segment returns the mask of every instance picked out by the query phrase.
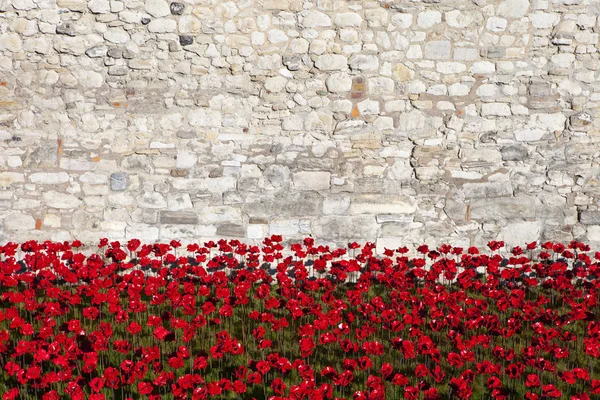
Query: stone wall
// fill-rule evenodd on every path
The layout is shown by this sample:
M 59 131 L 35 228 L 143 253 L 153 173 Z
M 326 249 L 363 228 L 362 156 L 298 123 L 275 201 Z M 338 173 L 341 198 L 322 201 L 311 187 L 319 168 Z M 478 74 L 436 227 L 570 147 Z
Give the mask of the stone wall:
M 379 248 L 426 242 L 482 245 L 493 238 L 519 244 L 534 240 L 600 240 L 600 163 L 599 2 L 595 0 L 409 0 L 371 1 L 347 0 L 195 0 L 171 2 L 164 0 L 0 0 L 0 242 L 38 239 L 95 241 L 99 238 L 157 240 L 203 240 L 220 237 L 255 239 L 277 233 L 291 239 L 312 235 L 323 242 L 378 241 Z

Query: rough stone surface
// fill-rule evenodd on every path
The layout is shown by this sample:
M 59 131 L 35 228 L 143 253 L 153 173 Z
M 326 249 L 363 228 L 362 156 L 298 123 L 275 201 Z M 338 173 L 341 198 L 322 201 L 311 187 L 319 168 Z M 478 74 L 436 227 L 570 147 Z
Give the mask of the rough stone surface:
M 122 191 L 126 189 L 127 187 L 127 177 L 128 177 L 127 173 L 119 172 L 115 172 L 110 175 L 110 184 L 111 190 L 116 191 Z
M 191 241 L 225 236 L 259 240 L 265 235 L 279 232 L 294 240 L 308 235 L 343 245 L 350 239 L 377 241 L 377 248 L 430 241 L 479 244 L 502 238 L 511 243 L 538 240 L 600 239 L 600 172 L 597 149 L 600 144 L 600 45 L 597 1 L 569 0 L 420 0 L 388 2 L 255 0 L 217 2 L 152 0 L 132 2 L 106 0 L 0 1 L 0 242 L 55 237 L 91 238 L 103 233 L 117 239 L 169 240 L 179 238 Z

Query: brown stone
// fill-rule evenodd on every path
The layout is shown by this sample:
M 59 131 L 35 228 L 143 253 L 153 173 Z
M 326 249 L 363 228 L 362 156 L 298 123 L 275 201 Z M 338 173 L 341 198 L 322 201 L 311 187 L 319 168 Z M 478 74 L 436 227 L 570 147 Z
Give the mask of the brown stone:
M 170 175 L 173 177 L 185 177 L 188 175 L 189 171 L 190 170 L 184 169 L 171 169 L 170 171 Z

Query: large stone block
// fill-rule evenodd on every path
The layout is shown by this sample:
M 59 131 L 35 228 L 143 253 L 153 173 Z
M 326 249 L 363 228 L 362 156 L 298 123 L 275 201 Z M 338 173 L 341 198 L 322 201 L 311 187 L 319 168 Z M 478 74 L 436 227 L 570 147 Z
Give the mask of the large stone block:
M 417 209 L 417 204 L 414 198 L 406 196 L 365 195 L 361 195 L 352 199 L 349 211 L 351 215 L 362 214 L 409 214 L 414 213 Z
M 327 238 L 331 240 L 340 239 L 361 239 L 374 241 L 377 234 L 378 225 L 375 220 L 374 216 L 333 216 L 329 217 L 324 217 L 319 220 L 314 222 L 312 230 L 317 238 Z
M 198 224 L 198 216 L 194 212 L 186 211 L 168 211 L 164 210 L 160 212 L 160 217 L 159 221 L 162 224 L 182 225 L 180 224 L 188 225 Z
M 35 229 L 36 223 L 35 219 L 31 215 L 19 213 L 12 213 L 5 216 L 4 219 L 4 226 L 5 230 L 9 232 L 22 231 L 26 231 Z
M 244 213 L 251 217 L 268 219 L 274 216 L 281 217 L 315 217 L 321 215 L 323 197 L 316 192 L 307 191 L 305 192 L 287 193 L 279 195 L 275 197 L 268 197 L 257 195 L 247 199 L 243 207 Z
M 535 199 L 532 197 L 504 197 L 500 198 L 491 198 L 475 199 L 470 202 L 470 207 L 469 214 L 471 220 L 482 221 L 491 221 L 509 219 L 530 219 L 535 217 L 536 208 L 535 205 Z
M 330 188 L 331 173 L 324 171 L 302 171 L 293 174 L 294 188 L 298 190 L 313 190 L 317 191 L 326 190 Z
M 60 209 L 73 209 L 78 207 L 83 203 L 80 199 L 71 194 L 65 193 L 61 193 L 53 190 L 42 193 L 42 197 L 44 202 L 48 207 Z

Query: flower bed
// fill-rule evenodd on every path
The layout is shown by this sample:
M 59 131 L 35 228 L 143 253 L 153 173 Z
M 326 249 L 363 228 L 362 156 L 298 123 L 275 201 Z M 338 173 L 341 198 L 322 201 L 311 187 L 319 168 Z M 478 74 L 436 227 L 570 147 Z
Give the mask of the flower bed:
M 1 308 L 0 313 L 1 390 L 4 399 L 115 399 L 138 398 L 161 399 L 249 398 L 262 399 L 524 399 L 592 399 L 600 392 L 600 324 L 600 255 L 582 243 L 529 245 L 507 250 L 502 242 L 489 242 L 488 249 L 420 246 L 415 253 L 404 247 L 385 251 L 385 257 L 375 257 L 373 243 L 336 249 L 315 245 L 312 239 L 284 247 L 280 236 L 270 237 L 257 247 L 234 240 L 184 246 L 174 240 L 168 244 L 142 244 L 134 238 L 124 245 L 103 239 L 94 254 L 83 254 L 81 242 L 7 244 L 0 247 Z

